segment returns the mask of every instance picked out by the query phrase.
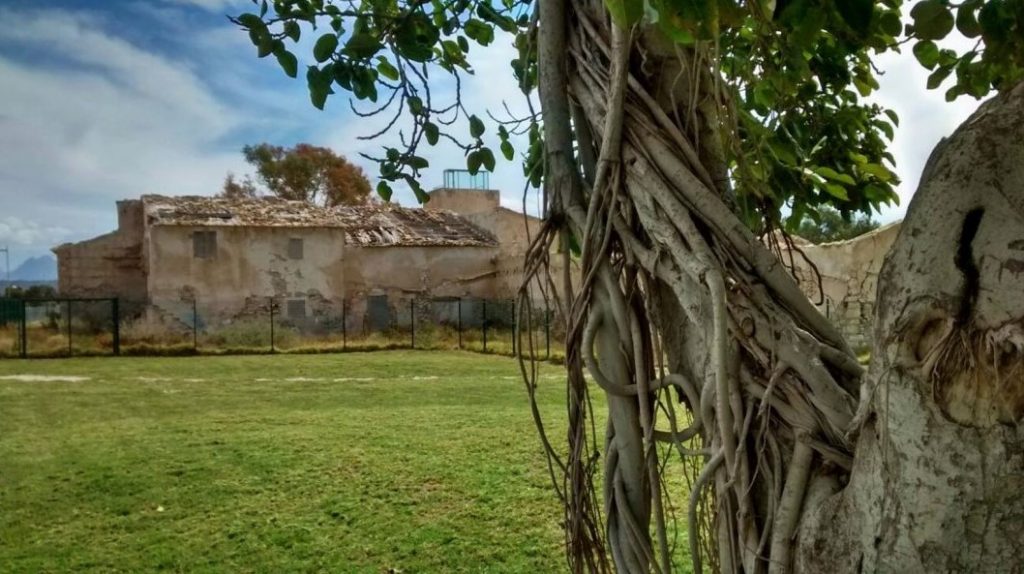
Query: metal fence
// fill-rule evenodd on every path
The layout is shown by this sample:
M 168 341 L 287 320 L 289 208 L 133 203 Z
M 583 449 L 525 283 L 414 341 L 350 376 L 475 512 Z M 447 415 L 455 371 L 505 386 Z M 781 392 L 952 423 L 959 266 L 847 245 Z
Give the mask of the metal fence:
M 518 309 L 514 301 L 473 298 L 390 298 L 382 295 L 336 301 L 313 297 L 250 297 L 238 300 L 185 299 L 154 305 L 146 302 L 117 299 L 0 299 L 0 358 L 60 357 L 110 355 L 166 355 L 295 352 L 332 352 L 379 349 L 461 349 L 492 353 L 514 354 L 521 340 L 526 353 L 538 358 L 550 358 L 562 355 L 564 324 L 550 309 L 533 309 L 531 315 Z M 514 334 L 517 319 L 523 326 L 519 339 Z

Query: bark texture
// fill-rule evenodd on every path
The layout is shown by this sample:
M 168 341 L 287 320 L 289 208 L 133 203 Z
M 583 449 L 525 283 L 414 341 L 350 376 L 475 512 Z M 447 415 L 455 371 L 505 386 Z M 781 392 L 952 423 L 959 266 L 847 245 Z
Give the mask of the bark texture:
M 838 494 L 810 489 L 807 504 L 810 508 L 802 523 L 796 554 L 797 571 L 847 573 L 1024 572 L 1024 377 L 1024 84 L 986 103 L 932 154 L 895 244 L 884 265 L 879 283 L 874 354 L 858 414 L 861 425 L 849 484 Z
M 612 564 L 618 572 L 671 571 L 669 532 L 673 513 L 663 474 L 666 457 L 682 457 L 692 482 L 684 516 L 696 570 L 755 573 L 789 571 L 794 553 L 793 541 L 810 493 L 830 494 L 850 468 L 852 444 L 847 437 L 862 371 L 837 330 L 812 306 L 782 264 L 731 209 L 723 153 L 735 143 L 710 136 L 726 133 L 732 93 L 715 78 L 713 46 L 678 47 L 652 29 L 621 30 L 610 21 L 603 1 L 542 0 L 539 7 L 538 54 L 546 152 L 545 192 L 550 199 L 552 221 L 581 245 L 582 283 L 566 287 L 568 316 L 569 454 L 564 462 L 544 443 L 562 479 L 569 561 L 573 571 L 604 571 Z M 608 422 L 602 447 L 595 444 L 583 365 L 607 400 Z M 549 232 L 538 237 L 540 257 L 554 239 Z M 595 504 L 598 461 L 604 505 Z

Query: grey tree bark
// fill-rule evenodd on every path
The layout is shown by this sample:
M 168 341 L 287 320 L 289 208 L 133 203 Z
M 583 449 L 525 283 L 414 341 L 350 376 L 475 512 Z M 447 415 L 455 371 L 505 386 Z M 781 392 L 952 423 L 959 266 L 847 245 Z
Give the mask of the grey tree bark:
M 567 256 L 570 237 L 582 245 L 580 285 L 564 277 L 568 328 L 569 454 L 563 463 L 545 436 L 544 445 L 561 477 L 570 568 L 574 571 L 669 571 L 660 444 L 667 444 L 686 460 L 701 460 L 685 513 L 695 568 L 744 573 L 1014 571 L 1024 561 L 1023 442 L 1019 424 L 1024 408 L 1024 218 L 1024 87 L 987 105 L 934 155 L 880 282 L 875 359 L 866 379 L 845 341 L 800 291 L 781 263 L 731 210 L 721 157 L 730 144 L 707 135 L 727 132 L 728 98 L 707 68 L 709 54 L 667 46 L 654 31 L 616 29 L 599 0 L 541 0 L 538 54 L 545 143 L 545 188 L 551 217 L 530 251 L 544 260 L 557 240 Z M 608 424 L 600 447 L 595 439 L 583 366 L 606 397 Z M 603 466 L 603 506 L 593 491 L 599 465 Z M 683 429 L 672 409 L 682 407 L 693 415 Z
M 796 564 L 798 572 L 831 572 L 910 573 L 959 572 L 985 573 L 1024 572 L 1024 378 L 1024 88 L 1023 84 L 988 102 L 933 152 L 879 280 L 874 353 L 857 419 L 862 421 L 849 483 L 839 494 L 829 494 L 840 485 L 823 481 L 808 493 L 808 510 L 799 533 Z

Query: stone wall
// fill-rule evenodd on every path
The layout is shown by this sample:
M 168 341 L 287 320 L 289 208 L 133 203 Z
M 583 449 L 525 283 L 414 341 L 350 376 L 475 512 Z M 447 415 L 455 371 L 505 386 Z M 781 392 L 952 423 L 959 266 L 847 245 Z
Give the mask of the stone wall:
M 255 312 L 272 296 L 287 304 L 287 300 L 304 300 L 307 311 L 312 313 L 318 301 L 335 299 L 345 293 L 344 230 L 336 228 L 228 227 L 161 226 L 149 226 L 146 239 L 148 259 L 151 263 L 148 279 L 148 291 L 151 304 L 161 312 L 175 316 L 191 313 L 191 301 L 195 298 L 206 316 L 228 318 Z M 193 239 L 196 232 L 215 232 L 216 252 L 209 257 L 195 257 Z M 290 240 L 302 240 L 302 258 L 293 258 L 289 252 Z
M 146 295 L 146 276 L 142 250 L 143 234 L 143 222 L 142 203 L 138 200 L 126 200 L 117 202 L 118 216 L 118 230 L 83 242 L 62 245 L 53 249 L 58 261 L 58 292 L 62 297 L 119 297 L 125 299 L 144 299 Z
M 816 245 L 798 240 L 797 246 L 807 261 L 797 252 L 783 252 L 785 263 L 790 265 L 790 256 L 795 266 L 795 274 L 803 291 L 819 310 L 834 322 L 855 350 L 862 351 L 871 348 L 878 276 L 883 262 L 899 231 L 899 223 L 894 223 L 850 240 Z M 812 261 L 817 270 L 817 276 L 812 267 L 807 260 Z
M 494 296 L 498 298 L 514 298 L 521 287 L 523 265 L 530 242 L 541 229 L 542 220 L 501 206 L 499 191 L 491 190 L 459 189 L 442 188 L 431 191 L 431 200 L 425 205 L 426 209 L 443 209 L 455 212 L 480 227 L 489 231 L 495 235 L 499 245 L 493 261 L 494 277 Z M 552 276 L 560 277 L 561 257 L 551 257 Z M 540 306 L 540 291 L 534 286 L 532 291 Z M 560 279 L 554 282 L 561 287 Z

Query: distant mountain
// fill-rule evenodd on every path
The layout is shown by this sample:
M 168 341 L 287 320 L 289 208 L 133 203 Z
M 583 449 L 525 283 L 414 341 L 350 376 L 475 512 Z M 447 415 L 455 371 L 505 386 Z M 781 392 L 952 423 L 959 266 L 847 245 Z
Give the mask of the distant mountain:
M 57 278 L 57 263 L 55 257 L 48 255 L 41 255 L 43 256 L 29 258 L 15 268 L 11 270 L 11 281 L 23 281 L 42 282 L 55 281 Z

